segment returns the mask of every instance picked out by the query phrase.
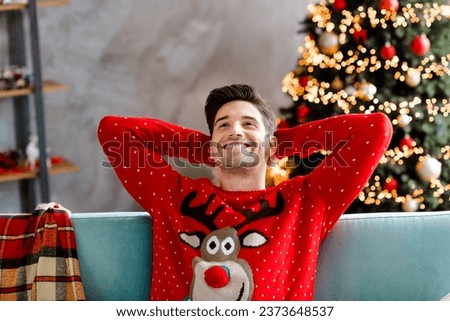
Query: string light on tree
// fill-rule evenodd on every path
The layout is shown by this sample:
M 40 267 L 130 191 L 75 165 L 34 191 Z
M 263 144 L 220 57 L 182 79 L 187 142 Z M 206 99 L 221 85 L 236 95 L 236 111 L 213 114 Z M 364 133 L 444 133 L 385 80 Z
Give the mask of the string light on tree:
M 363 100 L 368 101 L 369 101 L 373 100 L 377 92 L 377 90 L 376 86 L 371 83 L 367 81 L 363 81 L 363 82 L 359 84 L 359 87 L 357 92 L 359 97 Z

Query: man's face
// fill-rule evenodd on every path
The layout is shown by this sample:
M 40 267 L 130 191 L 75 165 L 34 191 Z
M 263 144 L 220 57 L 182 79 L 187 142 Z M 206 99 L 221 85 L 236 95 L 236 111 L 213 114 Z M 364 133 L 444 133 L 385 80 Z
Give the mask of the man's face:
M 263 120 L 262 115 L 255 106 L 248 102 L 239 100 L 230 102 L 222 106 L 217 113 L 215 118 L 211 140 L 211 145 L 210 154 L 217 166 L 221 166 L 227 168 L 254 167 L 258 165 L 261 161 L 265 163 L 267 159 L 274 152 L 269 149 L 269 140 Z

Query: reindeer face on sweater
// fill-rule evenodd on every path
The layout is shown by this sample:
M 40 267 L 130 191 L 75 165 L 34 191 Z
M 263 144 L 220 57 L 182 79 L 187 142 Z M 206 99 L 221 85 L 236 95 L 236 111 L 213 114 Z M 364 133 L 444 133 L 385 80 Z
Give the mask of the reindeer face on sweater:
M 217 229 L 213 223 L 215 217 L 224 209 L 221 205 L 210 216 L 205 216 L 206 209 L 214 197 L 214 194 L 208 199 L 207 203 L 196 207 L 191 207 L 190 202 L 196 195 L 195 191 L 186 197 L 182 204 L 181 210 L 184 215 L 192 217 L 201 222 L 207 227 L 211 228 L 212 232 L 207 235 L 197 230 L 192 233 L 180 233 L 179 237 L 183 242 L 196 249 L 200 249 L 201 257 L 195 257 L 192 263 L 194 273 L 190 293 L 190 300 L 251 300 L 254 288 L 253 273 L 247 261 L 238 257 L 241 247 L 247 247 L 256 248 L 264 245 L 269 240 L 259 231 L 248 231 L 239 235 L 238 230 L 242 225 Z M 249 211 L 242 213 L 247 216 L 249 222 L 274 215 L 278 215 L 284 207 L 284 201 L 279 193 L 276 208 L 269 207 L 266 201 L 261 202 L 261 212 L 256 213 Z
M 236 230 L 232 228 L 223 228 L 212 233 L 207 236 L 202 243 L 201 250 L 201 256 L 204 260 L 209 261 L 215 261 L 220 262 L 232 260 L 236 260 L 238 254 L 240 250 L 240 245 Z
M 194 274 L 193 280 L 191 285 L 190 296 L 190 300 L 250 300 L 254 289 L 252 270 L 246 261 L 237 257 L 240 250 L 240 241 L 234 228 L 227 227 L 215 231 L 206 236 L 201 243 L 201 257 L 197 257 L 192 261 Z M 188 235 L 182 232 L 179 237 L 189 245 L 193 247 L 198 244 L 197 235 Z

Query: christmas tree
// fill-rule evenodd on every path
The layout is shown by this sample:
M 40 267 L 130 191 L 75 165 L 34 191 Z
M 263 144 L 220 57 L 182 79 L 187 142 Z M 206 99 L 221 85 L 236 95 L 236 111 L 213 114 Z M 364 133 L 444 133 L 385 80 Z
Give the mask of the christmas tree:
M 300 57 L 296 68 L 283 78 L 283 91 L 292 97 L 293 105 L 281 109 L 280 127 L 291 126 L 339 114 L 383 112 L 392 120 L 394 134 L 391 144 L 371 178 L 347 212 L 417 211 L 422 210 L 450 210 L 450 7 L 447 0 L 443 1 L 353 0 L 331 0 L 309 5 L 310 13 L 302 23 L 304 29 L 299 31 L 306 34 L 304 42 L 299 48 Z M 317 165 L 327 151 L 323 151 L 311 159 L 291 159 L 286 162 L 290 175 L 304 175 Z

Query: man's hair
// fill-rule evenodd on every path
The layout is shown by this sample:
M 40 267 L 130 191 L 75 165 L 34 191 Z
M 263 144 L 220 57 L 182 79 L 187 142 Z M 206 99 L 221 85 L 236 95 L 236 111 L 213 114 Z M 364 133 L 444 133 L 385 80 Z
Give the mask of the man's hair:
M 234 84 L 231 85 L 214 89 L 209 93 L 205 103 L 205 114 L 210 133 L 211 135 L 213 132 L 213 128 L 216 115 L 220 108 L 227 103 L 230 102 L 239 100 L 248 102 L 255 106 L 261 114 L 263 119 L 264 125 L 267 133 L 272 136 L 275 130 L 276 119 L 275 115 L 257 91 L 251 86 L 244 84 Z

